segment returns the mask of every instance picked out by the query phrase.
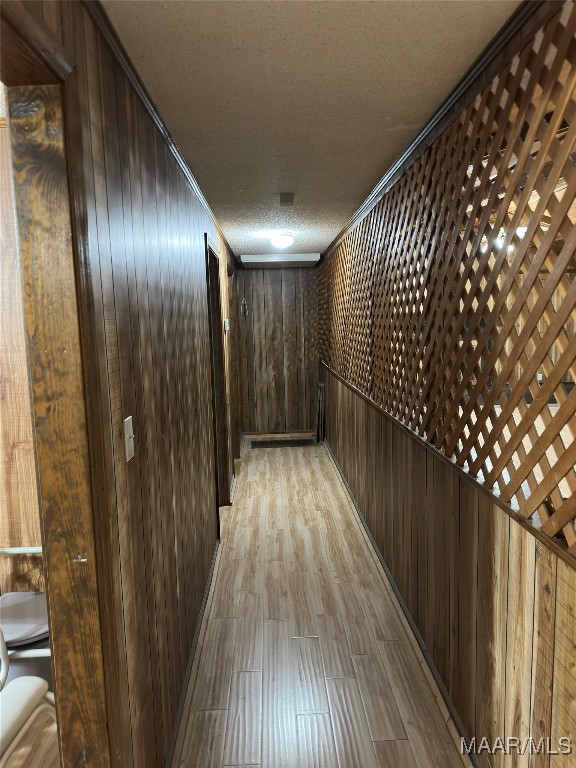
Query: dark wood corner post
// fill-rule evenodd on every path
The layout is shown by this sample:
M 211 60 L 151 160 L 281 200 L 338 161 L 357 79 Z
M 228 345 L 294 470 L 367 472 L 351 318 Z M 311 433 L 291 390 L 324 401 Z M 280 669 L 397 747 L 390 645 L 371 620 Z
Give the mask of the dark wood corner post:
M 53 654 L 53 668 L 62 767 L 112 765 L 104 677 L 104 657 L 95 534 L 85 384 L 90 378 L 90 355 L 80 342 L 77 244 L 72 234 L 71 202 L 65 146 L 63 103 L 74 66 L 49 28 L 29 12 L 24 2 L 2 2 L 2 78 L 8 89 L 10 125 L 30 371 L 44 559 L 48 585 L 49 620 Z

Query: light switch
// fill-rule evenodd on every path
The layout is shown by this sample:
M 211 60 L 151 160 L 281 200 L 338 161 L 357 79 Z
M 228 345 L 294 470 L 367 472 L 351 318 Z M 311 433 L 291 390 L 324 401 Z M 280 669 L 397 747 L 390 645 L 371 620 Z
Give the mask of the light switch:
M 133 433 L 132 417 L 130 416 L 124 419 L 124 433 L 125 443 L 126 459 L 127 463 L 135 454 L 134 431 Z
M 224 328 L 225 332 L 228 332 L 230 329 L 230 321 L 227 317 L 224 321 Z

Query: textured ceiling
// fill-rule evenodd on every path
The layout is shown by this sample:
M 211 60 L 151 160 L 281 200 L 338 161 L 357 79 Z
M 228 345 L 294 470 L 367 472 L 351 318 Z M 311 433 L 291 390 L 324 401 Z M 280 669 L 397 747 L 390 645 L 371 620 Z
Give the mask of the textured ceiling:
M 323 251 L 517 6 L 519 0 L 417 0 L 349 2 L 345 0 L 204 1 L 104 0 L 104 7 L 168 127 L 202 189 L 236 255 L 274 251 L 262 233 L 272 229 L 292 229 L 296 242 L 284 252 Z M 293 208 L 279 206 L 279 192 L 295 192 Z

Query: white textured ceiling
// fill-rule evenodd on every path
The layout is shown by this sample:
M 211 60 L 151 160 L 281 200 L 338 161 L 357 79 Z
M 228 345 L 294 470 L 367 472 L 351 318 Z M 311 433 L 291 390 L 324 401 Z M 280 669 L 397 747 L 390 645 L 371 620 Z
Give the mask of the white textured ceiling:
M 295 244 L 284 252 L 323 251 L 517 6 L 519 0 L 411 0 L 368 2 L 288 0 L 246 2 L 242 0 L 103 0 L 104 7 L 175 140 L 195 176 L 235 254 L 271 252 L 270 241 L 255 233 L 275 229 L 293 230 Z M 279 206 L 279 192 L 295 192 L 293 208 Z

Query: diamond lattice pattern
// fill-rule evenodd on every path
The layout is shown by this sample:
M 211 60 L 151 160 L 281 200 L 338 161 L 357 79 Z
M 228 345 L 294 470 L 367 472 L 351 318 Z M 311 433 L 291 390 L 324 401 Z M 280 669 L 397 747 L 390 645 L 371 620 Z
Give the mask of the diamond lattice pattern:
M 575 330 L 576 310 L 576 152 L 576 6 L 568 2 L 519 54 L 473 101 L 387 192 L 383 198 L 323 261 L 319 274 L 320 356 L 334 371 L 479 479 L 551 535 L 563 534 L 572 553 L 576 554 L 576 444 Z

